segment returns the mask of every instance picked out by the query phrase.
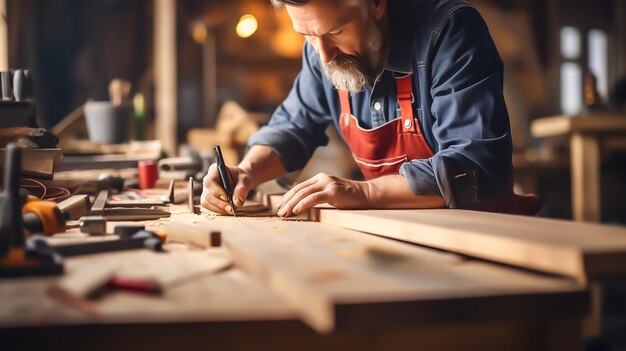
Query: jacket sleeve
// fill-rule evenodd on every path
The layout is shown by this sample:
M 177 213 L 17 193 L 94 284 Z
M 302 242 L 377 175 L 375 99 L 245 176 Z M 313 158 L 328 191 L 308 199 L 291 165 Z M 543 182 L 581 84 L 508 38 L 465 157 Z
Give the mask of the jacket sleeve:
M 438 145 L 435 156 L 426 160 L 412 160 L 401 167 L 400 174 L 406 178 L 415 194 L 433 195 L 437 194 L 443 196 L 449 208 L 468 208 L 501 194 L 512 182 L 512 165 L 511 160 L 512 146 L 508 114 L 503 95 L 503 64 L 482 18 L 474 8 L 462 8 L 453 13 L 441 30 L 432 50 L 431 76 L 432 80 L 431 91 L 432 101 L 431 112 L 435 119 L 433 133 Z
M 317 54 L 307 42 L 303 50 L 303 66 L 294 83 L 289 95 L 273 114 L 268 125 L 263 127 L 249 139 L 248 146 L 259 145 L 268 145 L 279 155 L 287 171 L 293 171 L 304 167 L 317 147 L 326 145 L 328 141 L 325 131 L 328 124 L 332 120 L 324 90 L 321 65 Z

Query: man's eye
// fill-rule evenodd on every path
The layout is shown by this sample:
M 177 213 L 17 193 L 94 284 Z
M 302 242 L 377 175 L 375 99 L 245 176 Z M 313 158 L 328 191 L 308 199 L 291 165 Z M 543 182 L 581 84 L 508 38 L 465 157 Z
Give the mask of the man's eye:
M 330 32 L 329 33 L 329 34 L 335 36 L 340 34 L 344 31 L 341 29 L 337 30 L 334 31 Z

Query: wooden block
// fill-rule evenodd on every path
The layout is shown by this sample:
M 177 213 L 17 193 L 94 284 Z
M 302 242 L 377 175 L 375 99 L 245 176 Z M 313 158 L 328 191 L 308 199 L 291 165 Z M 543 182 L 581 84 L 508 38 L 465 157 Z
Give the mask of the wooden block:
M 86 195 L 74 195 L 69 198 L 59 203 L 58 206 L 61 212 L 69 214 L 69 219 L 74 221 L 89 211 L 90 207 L 89 197 Z
M 63 157 L 61 150 L 56 148 L 54 149 L 22 149 L 23 156 L 22 157 L 23 161 L 21 166 L 22 172 L 24 176 L 31 176 L 39 178 L 52 179 L 56 165 L 58 165 L 61 161 Z M 0 149 L 0 168 L 4 168 L 5 153 L 5 149 Z
M 604 276 L 626 276 L 626 229 L 617 227 L 550 219 L 463 210 L 385 210 L 345 211 L 325 209 L 317 209 L 319 222 L 459 253 L 470 256 L 549 273 L 568 276 L 576 279 L 582 283 Z
M 169 222 L 164 228 L 167 234 L 167 240 L 170 241 L 190 244 L 204 248 L 211 247 L 211 230 L 204 226 L 192 225 L 173 222 Z

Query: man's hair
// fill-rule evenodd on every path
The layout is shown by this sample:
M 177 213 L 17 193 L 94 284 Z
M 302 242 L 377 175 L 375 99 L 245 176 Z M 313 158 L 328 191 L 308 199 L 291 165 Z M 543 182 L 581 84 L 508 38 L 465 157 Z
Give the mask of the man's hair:
M 292 5 L 297 6 L 304 5 L 310 2 L 312 0 L 269 0 L 276 9 L 280 9 L 286 5 Z M 361 4 L 364 0 L 340 0 L 346 5 L 357 5 Z

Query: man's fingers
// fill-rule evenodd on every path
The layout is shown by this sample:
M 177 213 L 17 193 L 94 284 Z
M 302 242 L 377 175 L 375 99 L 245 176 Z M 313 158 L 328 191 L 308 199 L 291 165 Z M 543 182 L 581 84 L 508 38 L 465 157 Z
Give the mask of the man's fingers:
M 315 192 L 307 196 L 298 203 L 292 210 L 293 214 L 297 215 L 307 209 L 314 207 L 315 205 L 322 204 L 327 202 L 331 199 L 332 195 L 327 189 L 323 191 Z
M 323 190 L 323 185 L 318 184 L 317 182 L 313 182 L 310 186 L 302 187 L 293 194 L 289 199 L 283 198 L 284 204 L 278 212 L 278 216 L 284 217 L 291 216 L 296 205 L 302 201 L 303 199 L 312 194 Z
M 209 200 L 213 197 L 209 196 L 209 198 L 205 197 L 201 197 L 200 202 L 201 206 L 211 211 L 222 214 L 226 214 L 226 212 L 223 208 L 211 201 Z
M 284 194 L 281 200 L 278 204 L 277 207 L 279 210 L 290 201 L 290 200 L 297 192 L 302 190 L 302 189 L 317 183 L 318 179 L 316 177 L 312 177 L 303 182 L 298 184 L 291 188 L 288 192 Z
M 217 171 L 217 168 L 215 164 L 211 164 L 209 168 L 207 172 L 207 173 L 203 179 L 203 186 L 208 187 L 210 183 L 214 182 L 217 179 L 219 179 L 219 175 Z
M 215 165 L 211 165 L 207 173 L 203 179 L 203 193 L 207 191 L 215 197 L 219 198 L 227 202 L 227 197 L 226 193 L 221 184 L 218 173 L 217 174 L 217 169 Z
M 211 211 L 222 214 L 228 214 L 231 213 L 224 208 L 229 205 L 229 201 L 224 201 L 217 197 L 212 196 L 209 192 L 203 192 L 200 198 L 200 202 L 201 206 Z
M 240 208 L 244 203 L 248 195 L 252 188 L 252 181 L 247 175 L 242 172 L 239 177 L 234 188 L 233 193 L 233 202 L 236 208 Z

